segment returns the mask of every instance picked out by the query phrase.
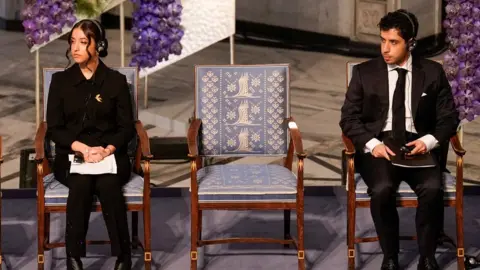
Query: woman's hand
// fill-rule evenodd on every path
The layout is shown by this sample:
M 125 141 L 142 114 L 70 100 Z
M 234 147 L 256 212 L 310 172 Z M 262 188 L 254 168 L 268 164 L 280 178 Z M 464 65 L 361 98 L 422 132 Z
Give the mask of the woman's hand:
M 105 157 L 103 153 L 104 153 L 105 149 L 103 147 L 99 146 L 95 147 L 88 147 L 87 149 L 88 153 L 88 157 L 86 160 L 86 162 L 90 162 L 95 163 L 102 161 L 104 158 Z
M 85 162 L 94 163 L 100 162 L 101 161 L 106 157 L 114 153 L 116 149 L 113 145 L 109 145 L 105 148 L 100 146 L 91 147 L 85 144 L 78 141 L 76 141 L 71 146 L 72 150 L 77 152 L 81 152 L 84 158 Z
M 106 157 L 114 153 L 116 149 L 115 148 L 113 145 L 109 145 L 104 149 L 103 154 L 104 152 L 104 157 Z
M 110 145 L 105 148 L 98 146 L 100 147 L 91 147 L 89 151 L 89 162 L 99 162 L 103 160 L 105 158 L 114 153 L 115 149 L 116 148 Z
M 90 147 L 87 145 L 78 141 L 74 141 L 71 146 L 71 149 L 75 152 L 80 152 L 83 156 L 85 162 L 89 162 L 90 152 Z

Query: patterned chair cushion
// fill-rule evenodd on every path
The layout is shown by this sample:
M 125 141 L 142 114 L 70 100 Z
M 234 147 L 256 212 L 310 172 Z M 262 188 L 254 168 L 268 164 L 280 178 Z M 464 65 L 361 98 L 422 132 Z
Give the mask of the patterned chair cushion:
M 457 180 L 449 173 L 443 173 L 444 183 L 444 199 L 454 199 L 456 195 L 456 189 L 455 185 Z M 355 175 L 356 189 L 355 188 L 356 196 L 356 201 L 366 201 L 371 200 L 367 192 L 367 187 L 363 179 L 357 172 Z M 416 195 L 414 192 L 406 182 L 402 181 L 399 187 L 397 194 L 397 199 L 417 199 Z
M 232 156 L 245 156 L 282 155 L 286 154 L 289 140 L 286 119 L 290 117 L 289 96 L 289 65 L 252 65 L 248 66 L 196 66 L 196 85 L 195 116 L 202 121 L 199 139 L 199 154 L 207 156 L 227 155 Z
M 69 191 L 68 188 L 56 180 L 53 173 L 51 173 L 44 177 L 45 201 L 45 206 L 59 206 L 66 205 Z M 142 177 L 136 174 L 132 173 L 130 181 L 124 186 L 124 194 L 127 204 L 143 204 L 143 186 L 144 182 Z M 97 197 L 94 197 L 94 204 L 100 204 L 100 203 Z
M 231 164 L 229 165 L 213 165 L 202 168 L 197 173 L 199 201 L 210 202 L 235 202 L 244 201 L 251 202 L 255 201 L 268 202 L 295 202 L 297 190 L 297 177 L 289 170 L 283 166 L 271 164 L 254 165 L 244 164 Z

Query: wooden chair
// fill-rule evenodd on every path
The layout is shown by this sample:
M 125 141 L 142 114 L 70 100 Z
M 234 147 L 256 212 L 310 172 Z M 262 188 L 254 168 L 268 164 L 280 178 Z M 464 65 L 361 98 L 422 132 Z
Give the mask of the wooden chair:
M 133 250 L 139 245 L 144 249 L 145 269 L 151 269 L 151 235 L 150 224 L 151 220 L 150 205 L 150 162 L 151 156 L 148 136 L 142 124 L 138 119 L 137 95 L 138 91 L 138 69 L 131 67 L 121 67 L 116 69 L 127 77 L 131 92 L 134 111 L 136 135 L 129 145 L 129 153 L 133 165 L 131 178 L 124 188 L 124 193 L 127 204 L 127 210 L 132 212 L 131 236 Z M 65 213 L 69 189 L 56 180 L 51 172 L 50 167 L 55 157 L 54 144 L 46 135 L 47 128 L 46 117 L 47 100 L 50 83 L 53 73 L 64 70 L 60 68 L 45 68 L 43 72 L 43 78 L 44 92 L 43 96 L 44 106 L 44 120 L 38 128 L 35 140 L 35 145 L 37 168 L 37 201 L 38 223 L 38 269 L 44 269 L 44 251 L 65 246 L 65 242 L 50 242 L 50 213 Z M 138 237 L 138 214 L 141 210 L 143 212 L 144 234 L 144 241 L 143 246 Z M 102 211 L 97 197 L 92 204 L 92 211 L 97 212 Z M 87 244 L 109 244 L 111 241 L 87 241 Z M 140 164 L 143 160 L 143 168 Z
M 355 244 L 378 241 L 378 237 L 356 237 L 355 228 L 356 208 L 370 208 L 370 199 L 367 193 L 367 187 L 364 181 L 359 174 L 355 172 L 354 158 L 355 150 L 353 143 L 349 138 L 342 134 L 342 138 L 345 148 L 342 154 L 343 164 L 343 178 L 346 185 L 347 193 L 347 234 L 348 256 L 348 265 L 349 269 L 355 269 Z M 450 143 L 457 156 L 456 167 L 456 178 L 451 175 L 446 168 L 447 157 L 449 144 L 447 141 L 440 144 L 440 149 L 441 165 L 444 169 L 444 188 L 445 192 L 444 201 L 446 207 L 455 207 L 456 213 L 457 239 L 457 257 L 458 269 L 464 269 L 464 245 L 463 222 L 463 158 L 465 151 L 462 147 L 458 134 L 457 134 L 450 139 Z M 417 207 L 417 200 L 416 195 L 412 189 L 404 182 L 402 182 L 397 193 L 397 207 Z M 351 78 L 352 70 L 353 66 L 359 63 L 347 62 L 347 89 Z M 400 240 L 415 240 L 417 236 L 400 236 Z
M 303 149 L 300 131 L 290 114 L 289 65 L 217 65 L 215 66 L 195 66 L 195 103 L 194 116 L 188 131 L 189 156 L 191 161 L 191 269 L 197 269 L 197 247 L 215 244 L 234 243 L 276 243 L 285 245 L 294 244 L 298 251 L 298 269 L 305 269 L 304 234 L 304 200 L 303 175 L 305 154 Z M 202 210 L 267 210 L 284 210 L 284 239 L 258 238 L 230 238 L 210 240 L 202 240 Z M 283 156 L 283 166 L 271 164 L 256 164 L 252 165 L 238 164 L 214 165 L 203 167 L 206 157 L 234 157 L 259 156 Z M 296 242 L 290 235 L 290 213 L 291 209 L 296 210 L 298 239 Z M 298 159 L 298 172 L 296 177 L 291 170 L 294 152 Z

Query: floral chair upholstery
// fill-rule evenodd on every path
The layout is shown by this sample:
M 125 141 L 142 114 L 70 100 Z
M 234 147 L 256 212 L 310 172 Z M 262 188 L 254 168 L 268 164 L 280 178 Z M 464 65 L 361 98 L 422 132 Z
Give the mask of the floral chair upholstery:
M 290 116 L 289 65 L 228 65 L 226 66 L 197 66 L 195 70 L 195 115 L 188 132 L 189 154 L 191 161 L 191 200 L 192 206 L 191 269 L 197 269 L 197 247 L 213 244 L 232 242 L 272 242 L 286 245 L 293 244 L 298 248 L 298 261 L 299 269 L 304 269 L 303 222 L 303 164 L 304 154 L 299 129 Z M 202 209 L 248 210 L 273 209 L 284 210 L 284 239 L 236 238 L 209 240 L 202 240 L 201 233 Z M 231 164 L 203 166 L 203 157 L 247 157 L 249 156 L 278 157 L 283 158 L 283 164 Z M 290 234 L 290 209 L 296 210 L 297 220 L 298 241 L 293 240 Z M 294 149 L 298 158 L 298 172 L 296 176 L 292 171 Z

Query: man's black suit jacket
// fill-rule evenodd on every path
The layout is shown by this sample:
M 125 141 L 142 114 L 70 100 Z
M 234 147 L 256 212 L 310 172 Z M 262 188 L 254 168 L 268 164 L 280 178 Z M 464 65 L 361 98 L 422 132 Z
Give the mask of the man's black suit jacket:
M 380 57 L 353 66 L 352 76 L 341 111 L 340 126 L 344 134 L 351 139 L 356 149 L 363 150 L 367 142 L 373 138 L 378 137 L 382 131 L 388 115 L 389 103 L 388 71 L 386 62 Z M 412 86 L 411 107 L 415 129 L 420 137 L 427 134 L 431 134 L 442 144 L 455 134 L 459 123 L 458 116 L 450 86 L 443 69 L 442 65 L 435 61 L 413 57 L 412 62 Z

